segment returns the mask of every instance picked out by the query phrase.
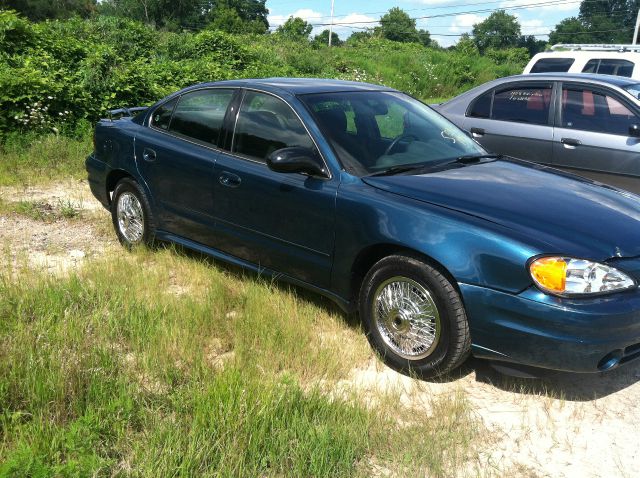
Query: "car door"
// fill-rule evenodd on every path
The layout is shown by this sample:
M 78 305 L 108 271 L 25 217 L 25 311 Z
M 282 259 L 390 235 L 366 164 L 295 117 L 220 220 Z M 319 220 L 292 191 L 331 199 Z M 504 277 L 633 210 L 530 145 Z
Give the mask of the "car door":
M 322 178 L 293 173 L 288 174 L 273 172 L 266 164 L 267 155 L 280 148 L 297 146 L 311 149 L 317 152 L 317 147 L 298 115 L 284 100 L 269 93 L 247 89 L 235 121 L 235 129 L 228 147 L 230 151 L 220 154 L 215 167 L 214 198 L 214 210 L 217 223 L 217 248 L 240 258 L 298 279 L 325 287 L 329 285 L 334 239 L 335 205 L 339 178 Z
M 150 191 L 155 202 L 161 229 L 210 245 L 213 226 L 213 170 L 217 154 L 218 142 L 226 110 L 236 90 L 215 88 L 190 91 L 161 105 L 152 113 L 149 126 L 136 137 L 136 164 Z
M 558 111 L 554 133 L 553 154 L 554 165 L 603 182 L 635 191 L 640 193 L 640 138 L 630 136 L 629 132 L 631 125 L 640 125 L 638 109 L 614 92 L 601 87 L 569 82 L 562 84 L 561 93 L 557 99 Z
M 488 150 L 522 159 L 543 163 L 550 163 L 552 156 L 553 129 L 552 125 L 553 95 L 554 82 L 534 82 L 528 81 L 502 85 L 483 94 L 474 100 L 468 107 L 462 127 L 471 133 L 476 140 Z

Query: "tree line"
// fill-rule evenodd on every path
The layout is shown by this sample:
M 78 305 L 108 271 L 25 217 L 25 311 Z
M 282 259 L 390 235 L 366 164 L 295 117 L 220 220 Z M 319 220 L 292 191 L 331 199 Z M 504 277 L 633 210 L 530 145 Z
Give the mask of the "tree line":
M 265 34 L 270 32 L 266 0 L 104 0 L 99 2 L 95 0 L 0 0 L 0 9 L 13 9 L 33 21 L 68 18 L 74 16 L 86 18 L 98 15 L 106 15 L 136 20 L 159 29 L 170 31 L 197 31 L 207 28 L 232 33 L 246 33 Z M 631 43 L 636 16 L 640 7 L 640 0 L 585 0 L 581 3 L 578 16 L 567 18 L 558 23 L 549 35 L 549 43 Z M 486 19 L 473 25 L 472 34 L 462 34 L 458 42 L 460 47 L 468 48 L 472 43 L 481 54 L 490 49 L 513 48 L 526 48 L 530 55 L 543 50 L 548 42 L 533 35 L 523 35 L 517 17 L 502 10 L 496 10 Z M 440 47 L 427 30 L 417 28 L 416 21 L 400 8 L 394 7 L 380 18 L 379 26 L 353 33 L 349 39 L 356 40 L 374 37 L 405 43 L 417 43 L 434 48 Z M 275 30 L 275 34 L 296 40 L 310 40 L 316 44 L 328 44 L 329 30 L 325 30 L 311 39 L 312 25 L 301 18 L 291 17 Z M 340 46 L 344 41 L 333 31 L 331 45 Z

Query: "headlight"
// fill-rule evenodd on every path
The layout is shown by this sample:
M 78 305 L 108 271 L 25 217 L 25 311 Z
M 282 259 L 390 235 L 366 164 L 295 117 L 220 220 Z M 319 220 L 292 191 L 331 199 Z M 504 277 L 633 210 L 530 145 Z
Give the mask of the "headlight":
M 636 286 L 636 282 L 626 274 L 610 266 L 586 260 L 564 257 L 542 257 L 531 262 L 529 266 L 529 272 L 536 285 L 544 291 L 552 294 L 564 296 L 594 294 L 629 289 Z

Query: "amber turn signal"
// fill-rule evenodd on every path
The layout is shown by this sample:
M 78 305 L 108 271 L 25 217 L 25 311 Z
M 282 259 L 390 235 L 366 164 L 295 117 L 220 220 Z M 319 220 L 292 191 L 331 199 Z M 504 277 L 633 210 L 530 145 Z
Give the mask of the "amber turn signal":
M 538 286 L 545 290 L 556 293 L 564 293 L 566 288 L 567 264 L 565 260 L 557 257 L 542 257 L 532 262 L 529 267 L 532 277 Z

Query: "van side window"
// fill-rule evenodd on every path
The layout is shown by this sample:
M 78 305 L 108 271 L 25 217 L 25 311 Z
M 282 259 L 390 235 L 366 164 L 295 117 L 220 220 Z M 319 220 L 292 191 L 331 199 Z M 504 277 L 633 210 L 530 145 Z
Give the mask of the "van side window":
M 585 73 L 590 73 L 605 74 L 626 77 L 631 77 L 632 75 L 635 64 L 631 61 L 619 59 L 591 59 L 585 66 L 582 72 Z
M 531 69 L 530 73 L 537 73 L 560 72 L 568 72 L 570 68 L 576 60 L 573 58 L 542 58 L 535 63 Z

